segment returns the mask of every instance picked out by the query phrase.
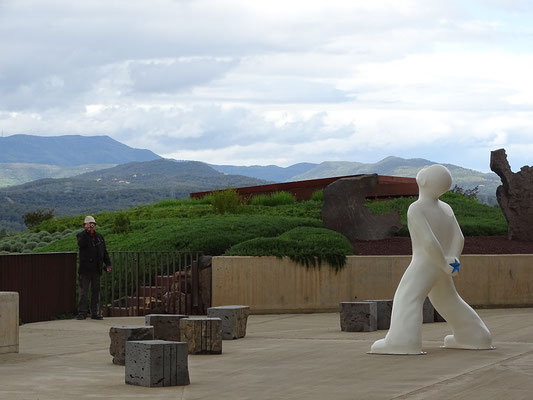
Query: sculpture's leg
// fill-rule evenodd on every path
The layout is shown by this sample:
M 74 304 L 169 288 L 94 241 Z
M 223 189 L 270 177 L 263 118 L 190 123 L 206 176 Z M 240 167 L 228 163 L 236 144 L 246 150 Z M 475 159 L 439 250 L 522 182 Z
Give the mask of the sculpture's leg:
M 475 311 L 460 297 L 455 288 L 452 277 L 444 276 L 438 280 L 429 294 L 430 300 L 435 308 L 440 314 L 451 326 L 453 334 L 445 337 L 444 342 L 444 347 L 449 348 L 476 349 L 492 349 L 492 343 L 491 335 L 486 326 Z
M 423 303 L 437 275 L 430 272 L 434 269 L 411 263 L 406 271 L 399 284 L 394 297 L 390 328 L 385 338 L 377 341 L 372 345 L 370 353 L 383 354 L 425 354 L 422 350 Z

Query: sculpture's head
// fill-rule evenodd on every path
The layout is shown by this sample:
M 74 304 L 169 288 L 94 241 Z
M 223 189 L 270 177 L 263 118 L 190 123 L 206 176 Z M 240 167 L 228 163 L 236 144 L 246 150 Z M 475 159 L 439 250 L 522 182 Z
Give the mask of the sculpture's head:
M 428 195 L 435 198 L 439 197 L 450 189 L 452 182 L 452 177 L 450 171 L 445 166 L 437 164 L 425 167 L 417 173 L 416 180 L 418 185 L 420 194 Z

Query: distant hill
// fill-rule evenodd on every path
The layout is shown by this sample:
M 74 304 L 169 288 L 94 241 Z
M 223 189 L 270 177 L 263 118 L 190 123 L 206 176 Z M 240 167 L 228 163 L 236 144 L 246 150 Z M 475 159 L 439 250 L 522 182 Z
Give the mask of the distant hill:
M 0 138 L 0 163 L 30 163 L 63 166 L 75 166 L 87 164 L 121 164 L 136 161 L 148 161 L 162 158 L 160 156 L 148 150 L 131 148 L 107 136 L 82 136 L 78 135 L 50 136 L 46 137 L 40 136 L 18 134 Z
M 420 158 L 410 159 L 406 159 L 390 156 L 376 163 L 367 164 L 354 162 L 324 162 L 309 170 L 301 174 L 293 176 L 290 180 L 292 181 L 323 178 L 327 177 L 357 174 L 376 173 L 382 175 L 410 177 L 415 177 L 417 173 L 423 166 L 437 164 L 432 161 Z M 453 178 L 453 185 L 457 185 L 465 189 L 470 189 L 478 186 L 479 190 L 478 200 L 495 206 L 496 202 L 495 192 L 497 187 L 501 184 L 500 178 L 495 173 L 485 173 L 450 164 L 443 164 L 451 171 Z
M 215 165 L 210 164 L 211 167 L 220 172 L 230 174 L 243 175 L 276 182 L 283 182 L 291 180 L 292 177 L 302 174 L 316 167 L 319 164 L 307 163 L 300 163 L 285 167 L 280 167 L 275 165 L 261 166 L 256 165 L 252 166 Z
M 114 167 L 114 164 L 93 164 L 70 166 L 64 166 L 30 163 L 0 163 L 0 187 L 19 185 L 25 183 L 40 179 L 49 178 L 62 178 L 69 177 L 101 169 Z
M 226 175 L 215 170 L 204 163 L 193 161 L 178 161 L 160 159 L 151 161 L 129 163 L 68 178 L 58 179 L 43 179 L 16 186 L 0 188 L 0 226 L 12 231 L 24 230 L 22 217 L 25 213 L 36 209 L 53 208 L 56 215 L 72 215 L 124 209 L 167 199 L 188 197 L 189 192 L 258 185 L 269 182 L 249 177 L 233 175 Z

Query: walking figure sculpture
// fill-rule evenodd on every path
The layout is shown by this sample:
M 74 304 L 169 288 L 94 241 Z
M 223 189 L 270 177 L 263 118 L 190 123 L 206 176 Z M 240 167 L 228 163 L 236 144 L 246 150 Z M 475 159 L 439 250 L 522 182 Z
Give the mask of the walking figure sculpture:
M 383 354 L 425 354 L 422 350 L 423 303 L 428 295 L 434 307 L 452 328 L 453 334 L 444 337 L 444 348 L 475 349 L 492 349 L 492 341 L 490 332 L 474 310 L 458 295 L 452 277 L 458 274 L 460 267 L 459 258 L 463 249 L 464 238 L 451 207 L 438 198 L 450 189 L 452 181 L 451 174 L 447 168 L 438 164 L 423 168 L 418 173 L 416 179 L 419 189 L 419 198 L 409 208 L 407 213 L 408 225 L 412 243 L 412 259 L 399 284 L 394 297 L 390 328 L 385 338 L 377 341 L 372 345 L 370 353 Z

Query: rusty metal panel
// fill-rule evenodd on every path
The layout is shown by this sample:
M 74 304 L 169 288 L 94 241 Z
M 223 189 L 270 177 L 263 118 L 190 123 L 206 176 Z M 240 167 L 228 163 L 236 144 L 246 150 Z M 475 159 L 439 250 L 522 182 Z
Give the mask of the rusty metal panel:
M 76 309 L 76 267 L 77 253 L 45 253 L 43 254 L 18 254 L 0 255 L 0 291 L 13 291 L 19 293 L 19 313 L 21 320 L 25 323 L 49 320 L 59 315 L 73 313 Z
M 284 191 L 289 192 L 295 196 L 297 200 L 308 200 L 315 191 L 322 189 L 339 179 L 362 176 L 361 174 L 326 178 L 289 182 L 237 188 L 235 189 L 242 197 L 248 197 L 260 194 L 268 194 L 280 191 Z M 378 185 L 375 191 L 368 194 L 367 197 L 387 197 L 414 196 L 418 195 L 418 188 L 415 178 L 397 177 L 378 175 Z M 190 198 L 201 198 L 211 193 L 221 191 L 220 190 L 212 191 L 190 193 Z

